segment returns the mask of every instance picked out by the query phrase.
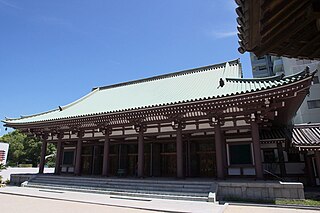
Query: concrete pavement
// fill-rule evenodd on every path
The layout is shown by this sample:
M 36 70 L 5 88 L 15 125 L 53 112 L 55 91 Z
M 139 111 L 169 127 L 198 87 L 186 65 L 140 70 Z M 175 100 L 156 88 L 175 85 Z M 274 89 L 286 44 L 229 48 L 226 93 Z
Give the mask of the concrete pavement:
M 250 212 L 259 213 L 319 213 L 319 210 L 308 210 L 292 208 L 285 208 L 267 207 L 249 206 L 231 205 L 227 205 L 229 206 L 225 209 L 224 213 L 246 213 Z
M 81 213 L 94 212 L 111 212 L 115 213 L 122 212 L 137 212 L 141 213 L 148 212 L 174 212 L 187 213 L 191 212 L 200 213 L 245 213 L 249 212 L 260 213 L 270 213 L 274 212 L 279 213 L 318 213 L 320 210 L 309 210 L 290 208 L 262 207 L 258 206 L 226 205 L 220 205 L 212 203 L 195 201 L 186 201 L 159 199 L 139 198 L 115 196 L 103 194 L 99 194 L 76 192 L 30 188 L 16 187 L 10 187 L 0 188 L 1 212 L 30 213 L 44 212 L 48 213 L 71 212 Z
M 83 210 L 90 206 L 92 207 L 91 211 L 96 208 L 93 212 L 97 212 L 102 211 L 105 207 L 104 211 L 113 209 L 116 212 L 127 212 L 128 208 L 134 212 L 143 212 L 147 211 L 152 212 L 178 212 L 185 213 L 189 212 L 202 213 L 222 213 L 226 206 L 227 205 L 219 205 L 214 203 L 194 201 L 171 200 L 161 199 L 136 198 L 130 197 L 113 196 L 111 195 L 76 192 L 38 189 L 34 188 L 10 187 L 0 188 L 0 199 L 2 204 L 3 202 L 2 198 L 5 200 L 9 200 L 10 205 L 4 205 L 9 210 L 4 212 L 15 212 L 19 213 L 38 212 L 31 209 L 39 210 L 43 207 L 47 210 L 55 209 L 55 212 L 65 212 L 64 208 L 68 209 L 73 207 L 80 210 L 74 212 L 89 212 L 85 211 L 82 211 L 80 206 L 83 206 Z M 29 206 L 27 209 L 20 206 Z M 32 206 L 29 205 L 32 200 Z M 1 211 L 3 210 L 3 206 L 1 206 Z M 18 208 L 13 211 L 12 208 Z M 17 204 L 14 203 L 17 199 Z M 59 207 L 54 207 L 55 204 Z
M 148 212 L 154 212 L 156 211 L 142 210 L 134 209 L 122 207 L 118 207 L 101 205 L 81 203 L 76 203 L 58 200 L 54 200 L 42 198 L 37 198 L 21 196 L 14 195 L 0 194 L 1 206 L 1 212 L 24 213 L 36 213 L 40 212 L 51 213 L 58 213 L 62 212 L 75 213 L 101 212 L 124 213 L 133 213 L 137 212 L 141 213 Z

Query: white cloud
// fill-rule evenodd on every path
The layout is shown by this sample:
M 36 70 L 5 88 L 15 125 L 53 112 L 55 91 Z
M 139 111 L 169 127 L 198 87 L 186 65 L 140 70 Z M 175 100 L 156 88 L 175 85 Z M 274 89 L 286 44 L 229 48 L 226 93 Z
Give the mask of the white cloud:
M 231 31 L 229 32 L 213 32 L 212 35 L 214 38 L 220 39 L 230 37 L 236 36 L 238 32 L 236 31 Z
M 6 0 L 0 0 L 0 4 L 4 6 L 16 9 L 22 9 L 22 8 L 18 6 L 14 3 L 11 2 L 13 1 L 10 2 Z

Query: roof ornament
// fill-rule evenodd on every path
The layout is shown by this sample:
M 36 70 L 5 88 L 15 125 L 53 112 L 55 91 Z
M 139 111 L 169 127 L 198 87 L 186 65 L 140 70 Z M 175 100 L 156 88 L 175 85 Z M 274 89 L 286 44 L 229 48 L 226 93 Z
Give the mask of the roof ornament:
M 310 74 L 310 67 L 308 66 L 306 66 L 305 71 L 306 74 Z
M 221 77 L 219 81 L 219 86 L 216 88 L 222 87 L 226 84 L 225 83 L 223 79 Z
M 256 119 L 256 117 L 254 113 L 251 113 L 250 118 L 253 123 Z

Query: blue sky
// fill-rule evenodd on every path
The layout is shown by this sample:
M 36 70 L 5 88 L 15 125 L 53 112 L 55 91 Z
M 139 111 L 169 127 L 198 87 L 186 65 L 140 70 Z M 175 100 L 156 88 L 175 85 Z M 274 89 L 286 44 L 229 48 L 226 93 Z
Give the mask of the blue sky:
M 1 121 L 5 117 L 17 117 L 45 111 L 70 103 L 88 93 L 93 87 L 117 83 L 220 62 L 240 58 L 243 65 L 244 77 L 251 77 L 251 68 L 248 54 L 241 55 L 237 50 L 238 44 L 236 16 L 234 0 L 93 0 L 57 0 L 53 1 L 35 0 L 0 0 L 0 90 L 1 94 L 0 115 Z M 1 124 L 0 135 L 6 134 Z

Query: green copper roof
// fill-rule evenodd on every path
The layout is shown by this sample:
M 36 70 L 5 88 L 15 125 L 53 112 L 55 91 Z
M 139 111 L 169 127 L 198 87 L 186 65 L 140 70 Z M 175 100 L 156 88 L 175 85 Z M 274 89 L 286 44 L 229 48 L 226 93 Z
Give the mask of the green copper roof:
M 78 100 L 68 105 L 61 107 L 62 110 L 56 109 L 44 113 L 13 119 L 6 119 L 4 122 L 8 124 L 14 124 L 35 122 L 53 120 L 83 116 L 102 114 L 149 107 L 165 105 L 220 97 L 255 91 L 274 87 L 288 83 L 298 78 L 300 75 L 281 79 L 277 77 L 261 79 L 242 79 L 242 72 L 239 60 L 235 60 L 220 64 L 212 65 L 165 75 L 103 87 L 94 88 L 89 94 Z M 225 82 L 223 87 L 219 86 L 220 78 Z

